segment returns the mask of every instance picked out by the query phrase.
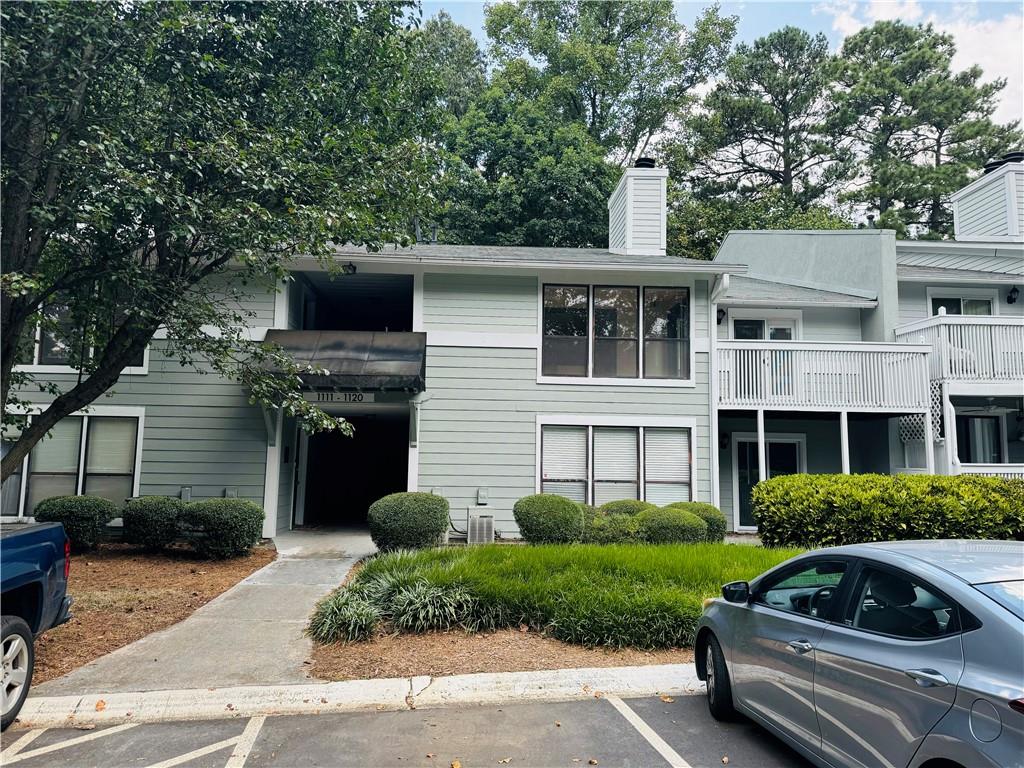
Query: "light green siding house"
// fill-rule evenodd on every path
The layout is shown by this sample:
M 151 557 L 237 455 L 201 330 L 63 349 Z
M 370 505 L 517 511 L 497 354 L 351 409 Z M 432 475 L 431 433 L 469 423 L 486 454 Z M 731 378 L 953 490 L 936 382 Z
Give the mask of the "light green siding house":
M 161 494 L 192 499 L 235 495 L 254 500 L 266 509 L 265 536 L 299 526 L 359 525 L 371 501 L 395 490 L 430 491 L 448 498 L 457 532 L 479 516 L 490 516 L 502 537 L 518 536 L 511 508 L 519 497 L 544 490 L 596 505 L 612 499 L 698 500 L 720 505 L 735 530 L 752 529 L 749 490 L 759 478 L 787 472 L 912 472 L 1024 474 L 1024 318 L 1014 288 L 1024 280 L 1024 254 L 1015 207 L 986 218 L 978 213 L 985 205 L 1024 204 L 1024 175 L 1020 163 L 1006 163 L 966 189 L 956 204 L 973 218 L 959 225 L 959 243 L 899 242 L 891 231 L 730 232 L 714 261 L 691 261 L 665 255 L 665 170 L 649 167 L 627 169 L 609 202 L 610 249 L 578 249 L 423 245 L 374 253 L 339 247 L 340 274 L 325 271 L 312 259 L 293 262 L 290 280 L 235 300 L 251 317 L 248 333 L 331 369 L 330 376 L 307 377 L 306 397 L 355 424 L 355 436 L 306 435 L 293 420 L 251 404 L 242 385 L 179 366 L 156 337 L 144 358 L 86 413 L 66 419 L 3 486 L 3 515 L 29 517 L 38 499 L 67 492 L 112 497 Z M 60 343 L 39 337 L 30 370 L 62 385 L 77 375 L 62 364 Z M 24 397 L 42 405 L 48 396 L 27 390 Z M 977 240 L 971 240 L 974 222 L 985 222 Z M 995 218 L 1007 231 L 990 233 Z

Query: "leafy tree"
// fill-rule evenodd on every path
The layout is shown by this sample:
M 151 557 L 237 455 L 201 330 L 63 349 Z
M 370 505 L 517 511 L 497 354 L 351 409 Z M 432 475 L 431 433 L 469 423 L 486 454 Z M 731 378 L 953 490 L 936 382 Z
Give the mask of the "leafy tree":
M 844 198 L 878 210 L 880 224 L 904 233 L 913 225 L 925 226 L 929 236 L 943 236 L 952 233 L 952 219 L 947 196 L 970 181 L 970 175 L 992 157 L 1000 155 L 1021 141 L 1017 125 L 997 125 L 992 119 L 998 95 L 1005 86 L 1005 80 L 982 83 L 982 71 L 977 67 L 954 73 L 951 62 L 956 52 L 953 37 L 935 31 L 930 25 L 911 26 L 898 21 L 880 21 L 845 40 L 839 61 L 842 89 L 837 96 L 838 106 L 845 112 L 862 158 L 862 176 Z
M 3 479 L 56 422 L 106 393 L 163 326 L 167 354 L 187 364 L 243 381 L 256 401 L 302 418 L 308 429 L 346 429 L 347 425 L 305 403 L 299 391 L 299 370 L 283 354 L 245 342 L 239 327 L 245 318 L 208 285 L 210 276 L 221 274 L 230 295 L 285 277 L 287 261 L 297 254 L 313 254 L 329 265 L 331 241 L 376 244 L 401 239 L 410 216 L 426 195 L 431 158 L 413 138 L 423 121 L 409 94 L 407 7 L 392 3 L 6 3 L 2 9 L 2 251 L 2 395 L 6 420 L 31 375 L 13 370 L 19 347 L 40 322 L 58 334 L 80 376 L 41 410 L 2 460 Z
M 756 40 L 752 45 L 740 44 L 726 63 L 724 77 L 704 101 L 707 113 L 696 121 L 697 155 L 708 157 L 694 178 L 706 188 L 706 194 L 739 190 L 755 193 L 775 189 L 804 207 L 823 198 L 849 177 L 852 158 L 840 140 L 842 125 L 834 116 L 831 97 L 833 64 L 824 35 L 813 36 L 795 27 L 786 27 Z
M 676 21 L 673 4 L 667 0 L 572 0 L 556 3 L 539 0 L 500 2 L 487 9 L 486 26 L 495 56 L 504 63 L 524 58 L 536 63 L 545 100 L 563 121 L 578 123 L 621 165 L 644 153 L 656 136 L 681 117 L 695 100 L 694 90 L 720 69 L 735 33 L 736 18 L 721 16 L 716 6 L 702 13 L 690 31 Z
M 580 124 L 561 121 L 549 106 L 537 72 L 523 62 L 513 62 L 496 74 L 490 87 L 445 136 L 451 156 L 445 175 L 444 197 L 449 202 L 442 216 L 442 237 L 446 242 L 503 245 L 599 247 L 607 244 L 607 200 L 618 178 L 618 170 L 605 160 L 603 150 Z
M 670 255 L 701 259 L 713 259 L 725 235 L 731 230 L 755 229 L 778 230 L 824 230 L 851 229 L 851 222 L 827 206 L 813 205 L 803 208 L 776 189 L 769 190 L 754 198 L 732 195 L 704 198 L 674 185 L 669 192 L 667 250 Z
M 471 104 L 486 88 L 486 59 L 470 30 L 454 22 L 449 14 L 443 10 L 428 20 L 413 35 L 413 68 L 420 74 L 425 85 L 424 99 L 437 105 L 456 118 L 463 116 L 468 110 Z

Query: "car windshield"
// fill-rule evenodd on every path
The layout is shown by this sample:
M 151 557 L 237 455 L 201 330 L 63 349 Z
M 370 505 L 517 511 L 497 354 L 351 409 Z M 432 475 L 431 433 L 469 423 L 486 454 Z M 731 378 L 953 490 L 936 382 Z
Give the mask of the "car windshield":
M 1018 617 L 1024 620 L 1024 580 L 1016 580 L 1014 581 L 993 582 L 974 585 L 977 589 Z

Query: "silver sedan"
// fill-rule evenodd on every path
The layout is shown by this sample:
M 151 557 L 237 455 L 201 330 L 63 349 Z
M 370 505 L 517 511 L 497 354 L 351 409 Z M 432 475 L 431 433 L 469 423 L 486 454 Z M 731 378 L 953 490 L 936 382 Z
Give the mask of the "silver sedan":
M 696 638 L 696 673 L 705 681 L 711 714 L 722 721 L 741 713 L 758 722 L 816 764 L 824 766 L 898 766 L 902 768 L 1010 767 L 1024 765 L 1024 543 L 969 540 L 871 543 L 818 550 L 791 559 L 750 582 L 734 582 L 723 587 L 722 597 L 707 600 Z

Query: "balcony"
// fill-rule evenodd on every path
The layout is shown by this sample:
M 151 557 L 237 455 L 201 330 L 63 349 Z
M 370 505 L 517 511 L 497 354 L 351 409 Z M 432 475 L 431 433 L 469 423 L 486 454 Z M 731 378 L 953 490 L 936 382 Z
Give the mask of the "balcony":
M 915 344 L 895 344 L 765 341 L 718 341 L 714 369 L 719 407 L 749 409 L 889 412 L 895 413 L 923 412 L 929 409 L 929 389 L 927 371 L 929 347 Z
M 940 315 L 898 327 L 894 331 L 897 342 L 930 344 L 932 351 L 929 357 L 929 379 L 958 382 L 987 382 L 1012 384 L 1019 389 L 1024 381 L 1024 318 L 1011 318 L 992 316 Z
M 992 463 L 988 464 L 958 464 L 956 474 L 965 474 L 1000 477 L 1012 479 L 1024 479 L 1024 464 L 1016 463 Z

